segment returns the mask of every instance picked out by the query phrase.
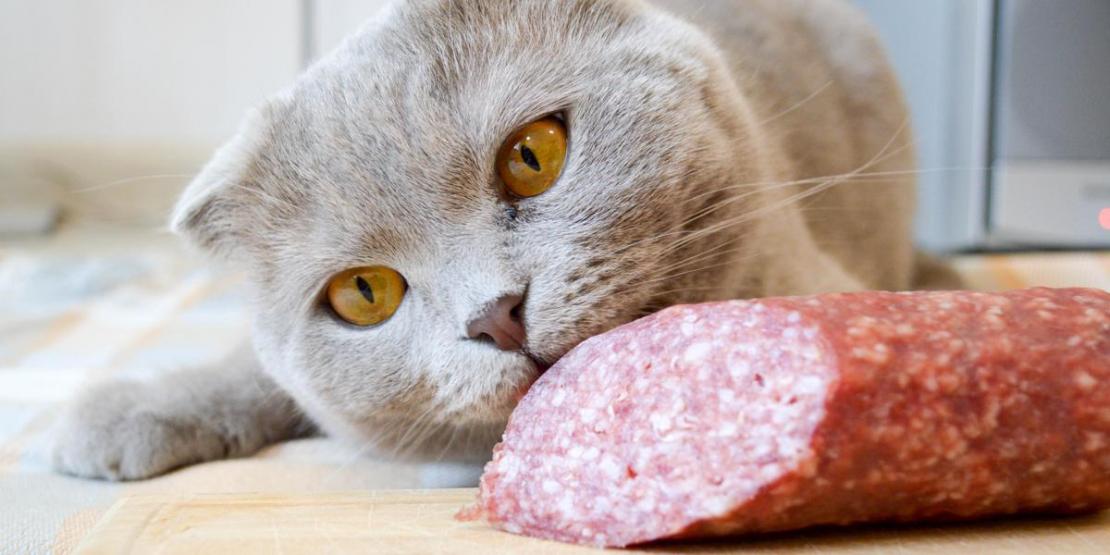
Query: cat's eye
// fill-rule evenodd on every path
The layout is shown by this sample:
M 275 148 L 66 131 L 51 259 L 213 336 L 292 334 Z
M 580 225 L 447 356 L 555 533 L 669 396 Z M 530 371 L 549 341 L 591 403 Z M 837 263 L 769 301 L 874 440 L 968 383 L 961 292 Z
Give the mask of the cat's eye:
M 526 125 L 511 135 L 501 148 L 497 160 L 497 170 L 508 191 L 515 196 L 523 198 L 535 197 L 548 191 L 560 177 L 566 160 L 568 142 L 566 128 L 563 122 L 554 117 L 548 117 Z
M 327 290 L 327 297 L 334 312 L 345 321 L 356 326 L 366 327 L 380 324 L 390 319 L 399 308 L 407 290 L 407 286 L 403 277 L 397 271 L 384 267 L 368 267 L 349 270 L 334 277 L 329 283 Z

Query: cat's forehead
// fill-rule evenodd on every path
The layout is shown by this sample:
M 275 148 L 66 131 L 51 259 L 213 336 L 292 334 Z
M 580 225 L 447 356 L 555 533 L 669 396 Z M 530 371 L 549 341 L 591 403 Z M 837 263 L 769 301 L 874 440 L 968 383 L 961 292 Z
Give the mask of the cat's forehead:
M 390 198 L 403 197 L 404 205 L 463 202 L 448 184 L 453 181 L 473 182 L 475 169 L 485 167 L 501 141 L 519 125 L 564 108 L 597 84 L 597 72 L 618 75 L 628 67 L 607 67 L 604 50 L 619 48 L 617 37 L 629 27 L 633 15 L 626 1 L 523 0 L 513 1 L 417 0 L 399 3 L 307 73 L 281 102 L 266 164 L 276 179 L 303 182 L 309 194 L 350 196 L 359 187 L 388 209 Z
M 298 85 L 299 104 L 311 110 L 343 115 L 348 128 L 363 121 L 375 127 L 365 131 L 387 136 L 398 146 L 419 147 L 423 141 L 441 142 L 437 132 L 462 135 L 462 142 L 475 144 L 549 108 L 556 107 L 596 84 L 596 73 L 635 73 L 634 65 L 610 57 L 621 49 L 638 55 L 645 45 L 625 39 L 636 36 L 638 16 L 644 9 L 639 3 L 617 0 L 412 0 L 398 3 L 316 67 Z

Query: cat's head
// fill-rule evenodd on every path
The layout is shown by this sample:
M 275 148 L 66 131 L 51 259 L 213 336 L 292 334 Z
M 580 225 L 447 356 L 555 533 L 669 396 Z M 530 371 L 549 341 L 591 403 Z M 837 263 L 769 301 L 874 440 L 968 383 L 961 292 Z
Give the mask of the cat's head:
M 227 255 L 246 271 L 253 296 L 255 345 L 268 371 L 329 431 L 424 455 L 484 455 L 520 394 L 550 364 L 582 340 L 672 303 L 704 300 L 718 295 L 724 258 L 733 246 L 711 228 L 742 204 L 726 187 L 754 176 L 743 105 L 712 46 L 692 28 L 633 0 L 413 0 L 396 4 L 247 120 L 239 136 L 222 149 L 182 197 L 172 225 L 201 247 Z M 566 135 L 566 154 L 557 179 L 534 196 L 516 194 L 505 180 L 505 151 L 532 166 L 540 165 L 512 143 L 515 132 L 538 120 Z M 511 320 L 516 318 L 524 330 L 502 330 Z

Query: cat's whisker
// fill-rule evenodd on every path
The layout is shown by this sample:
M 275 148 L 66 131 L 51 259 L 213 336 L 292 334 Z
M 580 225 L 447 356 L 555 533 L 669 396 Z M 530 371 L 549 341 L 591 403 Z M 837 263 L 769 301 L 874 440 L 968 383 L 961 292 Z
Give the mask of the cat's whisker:
M 404 433 L 395 441 L 390 443 L 394 444 L 393 453 L 395 457 L 409 454 L 419 446 L 419 442 L 413 440 L 416 438 L 424 437 L 428 429 L 436 424 L 433 418 L 430 418 L 432 414 L 439 412 L 441 407 L 436 403 L 429 403 L 429 405 L 423 413 L 413 420 Z
M 679 270 L 707 259 L 725 256 L 744 249 L 742 248 L 729 252 L 719 252 L 723 248 L 741 238 L 735 237 L 729 237 L 720 244 L 701 251 L 696 254 L 659 269 L 665 275 L 661 277 L 637 282 L 637 286 L 645 286 L 665 281 L 719 267 L 729 266 L 738 263 L 732 258 L 714 265 L 685 270 L 677 274 L 672 274 L 671 270 Z M 810 197 L 830 188 L 839 185 L 841 181 L 833 180 L 786 198 L 782 202 L 749 212 L 702 230 L 700 234 L 690 234 L 700 236 L 714 234 L 757 217 L 780 210 L 786 206 Z M 688 237 L 680 240 L 668 247 L 668 251 L 680 248 L 692 240 Z
M 646 288 L 661 282 L 671 281 L 686 275 L 724 267 L 729 267 L 765 256 L 779 252 L 782 247 L 768 245 L 760 246 L 759 251 L 750 253 L 747 257 L 735 258 L 730 255 L 742 252 L 747 248 L 739 248 L 719 253 L 721 256 L 729 256 L 727 262 L 701 266 L 694 268 L 686 268 L 682 265 L 676 264 L 659 269 L 660 276 L 652 279 L 638 281 L 632 286 L 614 289 L 610 294 L 620 294 L 633 291 L 640 286 Z M 681 287 L 659 291 L 651 291 L 652 296 L 664 296 L 669 294 L 691 292 L 710 292 L 719 291 L 720 287 Z M 825 241 L 822 245 L 849 244 L 848 240 L 841 241 Z M 723 245 L 736 241 L 736 237 L 729 241 L 725 241 Z M 648 315 L 654 311 L 646 311 L 642 315 Z M 694 264 L 693 260 L 687 264 Z
M 835 83 L 831 79 L 822 86 L 806 97 L 795 104 L 782 111 L 777 114 L 759 122 L 759 126 L 765 126 L 778 120 L 800 109 L 818 97 Z
M 730 259 L 724 262 L 694 268 L 684 269 L 680 268 L 673 272 L 667 273 L 659 277 L 650 279 L 637 281 L 633 286 L 637 288 L 642 287 L 647 287 L 661 282 L 672 281 L 679 278 L 712 269 L 729 267 L 737 263 L 737 259 Z M 610 294 L 623 294 L 634 289 L 629 287 L 613 290 Z M 739 262 L 743 262 L 742 258 Z M 755 255 L 750 258 L 755 258 Z
M 459 426 L 455 425 L 451 427 L 451 432 L 448 440 L 433 461 L 438 462 L 442 462 L 450 451 L 453 446 L 457 443 L 460 436 L 462 436 L 461 449 L 464 451 L 468 451 L 471 444 L 474 428 L 473 426 Z
M 741 241 L 741 237 L 731 236 L 726 238 L 717 245 L 708 248 L 692 256 L 660 268 L 656 271 L 665 275 L 659 280 L 669 280 L 674 278 L 669 272 L 683 269 L 692 264 L 698 263 L 706 259 L 724 257 L 728 259 L 722 264 L 699 268 L 695 271 L 701 271 L 722 266 L 729 266 L 762 257 L 770 257 L 780 252 L 783 247 L 776 245 L 761 244 L 758 250 L 749 252 L 748 256 L 737 259 L 734 255 L 751 249 L 745 244 L 735 249 L 723 251 L 722 250 L 730 245 Z M 826 241 L 821 244 L 827 246 L 835 243 Z M 640 284 L 651 283 L 654 281 L 641 281 Z M 807 211 L 803 206 L 802 211 Z
M 789 197 L 785 201 L 744 214 L 739 217 L 704 228 L 691 231 L 682 230 L 675 232 L 684 235 L 666 248 L 672 250 L 682 247 L 703 236 L 716 233 L 728 228 L 750 220 L 752 215 L 772 212 L 814 196 L 832 187 L 851 180 L 855 176 L 884 159 L 913 146 L 908 143 L 899 147 L 892 152 L 888 153 L 897 138 L 905 127 L 905 122 L 900 129 L 884 146 L 877 155 L 854 172 L 835 177 Z M 718 210 L 742 197 L 742 195 L 715 206 L 712 210 Z M 687 224 L 704 216 L 704 214 L 697 214 L 687 220 Z M 794 185 L 797 183 L 785 183 L 773 186 L 777 189 Z M 748 194 L 754 194 L 761 191 L 756 191 Z
M 965 171 L 981 171 L 987 168 L 953 166 L 936 168 L 909 170 L 891 170 L 871 172 L 852 172 L 841 174 L 811 177 L 792 181 L 774 181 L 752 182 L 731 185 L 703 192 L 683 200 L 682 203 L 692 203 L 719 193 L 738 190 L 770 187 L 775 188 L 818 183 L 832 179 L 850 176 L 852 181 L 862 180 L 879 181 L 889 178 L 926 175 L 934 173 Z
M 710 226 L 689 232 L 664 248 L 667 253 L 681 248 L 703 237 L 710 236 L 751 221 L 755 219 L 778 211 L 786 207 L 816 195 L 843 182 L 843 180 L 831 180 L 788 197 L 782 201 L 759 208 L 722 221 Z M 694 256 L 705 256 L 704 252 Z
M 731 219 L 720 222 L 712 226 L 691 232 L 666 247 L 666 251 L 676 250 L 704 236 L 715 234 L 728 228 L 736 226 L 755 218 L 775 212 L 791 204 L 795 204 L 824 191 L 830 188 L 842 185 L 846 181 L 834 180 L 822 184 L 811 189 L 788 198 L 778 204 L 772 205 L 740 215 Z M 690 257 L 671 264 L 675 266 L 679 266 L 706 258 L 716 256 L 720 246 L 702 250 Z M 727 244 L 733 241 L 739 240 L 739 237 L 728 237 L 722 244 Z M 800 205 L 798 209 L 804 213 L 812 209 Z
M 914 145 L 909 142 L 890 152 L 886 152 L 893 144 L 901 133 L 900 129 L 875 157 L 854 170 L 843 174 L 836 174 L 820 176 L 814 176 L 786 182 L 780 180 L 774 181 L 753 182 L 729 185 L 717 189 L 706 191 L 690 198 L 685 202 L 692 202 L 720 193 L 740 189 L 757 188 L 765 186 L 796 185 L 821 182 L 830 179 L 858 175 L 889 175 L 894 176 L 915 175 L 923 172 L 918 169 L 908 170 L 890 170 L 879 172 L 865 172 L 869 168 L 886 161 Z
M 720 287 L 715 286 L 711 287 L 685 287 L 661 290 L 651 292 L 657 296 L 663 296 L 680 293 L 698 292 L 699 293 L 708 293 L 720 291 Z M 654 312 L 653 309 L 652 311 L 643 313 L 645 316 Z
M 905 123 L 873 158 L 851 172 L 835 175 L 811 177 L 789 182 L 778 182 L 765 187 L 761 187 L 760 190 L 776 189 L 805 184 L 816 184 L 831 181 L 848 181 L 860 176 L 869 176 L 885 174 L 898 175 L 903 172 L 920 173 L 920 170 L 907 170 L 883 172 L 867 172 L 866 170 L 895 156 L 912 147 L 912 143 L 907 143 L 891 150 L 897 138 L 906 124 Z M 716 194 L 711 192 L 707 194 Z
M 412 455 L 419 449 L 425 447 L 429 439 L 453 427 L 453 423 L 444 419 L 445 410 L 443 406 L 438 404 L 434 404 L 421 418 L 425 421 L 417 426 L 412 426 L 396 443 L 398 448 L 395 453 L 405 459 Z
M 361 460 L 373 449 L 375 444 L 373 440 L 368 440 L 363 442 L 355 448 L 355 453 L 338 466 L 334 468 L 322 479 L 317 487 L 318 490 L 325 490 L 338 479 L 340 475 L 356 463 Z
M 456 440 L 459 434 L 460 428 L 457 426 L 452 426 L 450 434 L 438 454 L 433 460 L 439 462 L 443 460 L 450 451 L 451 447 L 453 447 Z
M 120 187 L 139 182 L 161 180 L 179 180 L 188 179 L 194 176 L 194 174 L 155 174 L 151 175 L 134 176 L 71 191 L 74 194 L 87 194 Z
M 845 174 L 808 178 L 794 181 L 782 182 L 765 182 L 734 185 L 719 190 L 754 189 L 740 195 L 735 195 L 724 201 L 705 208 L 693 214 L 680 224 L 686 226 L 714 212 L 718 211 L 752 196 L 776 190 L 809 184 L 819 184 L 833 180 L 842 183 L 870 178 L 876 181 L 886 177 L 896 177 L 921 174 L 927 171 L 950 171 L 941 169 L 920 171 L 916 170 L 876 172 L 867 173 L 859 171 Z M 692 230 L 681 229 L 641 239 L 616 249 L 615 254 L 651 242 L 655 242 L 662 238 L 677 236 L 683 236 L 703 231 L 698 229 Z M 686 202 L 716 194 L 716 191 L 710 191 L 687 199 Z M 814 192 L 806 196 L 811 196 L 818 193 Z M 908 148 L 908 145 L 899 149 Z
M 668 279 L 674 279 L 670 272 L 683 270 L 691 265 L 698 264 L 708 260 L 715 260 L 724 257 L 729 257 L 723 264 L 734 264 L 740 261 L 732 256 L 742 252 L 748 248 L 744 245 L 728 250 L 724 250 L 731 245 L 739 241 L 739 238 L 730 238 L 730 240 L 724 241 L 719 244 L 704 251 L 684 259 L 659 268 L 657 271 Z M 753 252 L 749 255 L 754 258 L 760 255 L 766 255 L 766 252 L 759 253 Z
M 345 471 L 362 459 L 371 451 L 383 445 L 391 444 L 392 448 L 382 453 L 386 458 L 399 459 L 419 446 L 419 442 L 412 440 L 411 435 L 415 429 L 428 426 L 431 421 L 430 416 L 438 411 L 440 407 L 433 403 L 428 406 L 422 413 L 413 419 L 405 429 L 405 433 L 396 441 L 391 441 L 397 434 L 392 430 L 381 431 L 375 430 L 371 438 L 363 442 L 348 459 L 338 466 L 322 480 L 322 487 L 334 481 Z

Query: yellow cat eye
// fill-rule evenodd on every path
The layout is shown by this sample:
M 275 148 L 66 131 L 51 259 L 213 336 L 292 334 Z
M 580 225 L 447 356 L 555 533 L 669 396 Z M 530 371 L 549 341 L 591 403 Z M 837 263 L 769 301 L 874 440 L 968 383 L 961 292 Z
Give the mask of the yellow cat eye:
M 501 148 L 497 160 L 497 170 L 509 192 L 518 197 L 526 198 L 538 196 L 549 190 L 561 175 L 566 160 L 568 143 L 566 129 L 562 121 L 554 117 L 548 117 L 524 126 L 511 135 Z
M 399 308 L 407 290 L 407 286 L 403 277 L 397 271 L 384 267 L 368 267 L 349 270 L 336 276 L 330 281 L 327 291 L 328 299 L 333 310 L 340 318 L 353 325 L 365 327 L 381 324 L 391 318 Z

